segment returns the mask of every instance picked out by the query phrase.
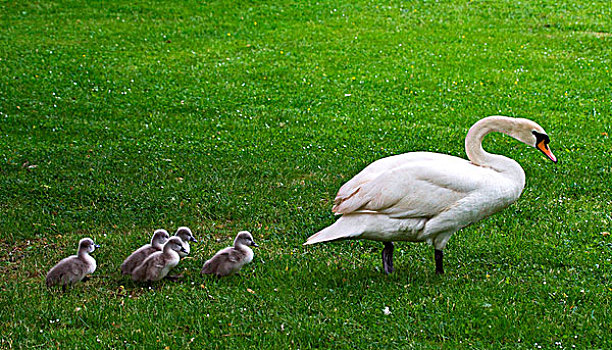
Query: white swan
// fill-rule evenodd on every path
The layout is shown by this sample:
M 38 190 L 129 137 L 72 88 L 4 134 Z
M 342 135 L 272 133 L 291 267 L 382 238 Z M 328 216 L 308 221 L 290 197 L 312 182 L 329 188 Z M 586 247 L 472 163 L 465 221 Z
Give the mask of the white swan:
M 371 164 L 341 187 L 334 201 L 333 212 L 342 216 L 333 224 L 308 238 L 305 245 L 341 239 L 367 239 L 385 242 L 382 256 L 385 273 L 393 272 L 393 241 L 429 242 L 435 249 L 436 273 L 443 273 L 443 250 L 452 234 L 462 228 L 502 210 L 518 199 L 524 187 L 525 179 L 524 171 L 516 161 L 500 155 L 487 153 L 482 147 L 482 139 L 490 132 L 502 132 L 528 145 L 536 147 L 556 163 L 556 159 L 549 147 L 549 137 L 541 126 L 527 119 L 498 116 L 490 116 L 482 119 L 473 125 L 466 136 L 465 145 L 468 160 L 444 154 L 425 152 L 411 152 L 381 159 Z

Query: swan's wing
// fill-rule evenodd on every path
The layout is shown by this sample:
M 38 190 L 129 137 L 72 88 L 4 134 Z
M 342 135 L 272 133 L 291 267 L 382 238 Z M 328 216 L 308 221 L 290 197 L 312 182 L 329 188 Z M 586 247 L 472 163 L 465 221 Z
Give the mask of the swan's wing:
M 136 267 L 143 263 L 146 258 L 158 250 L 154 248 L 149 244 L 148 244 L 141 247 L 126 258 L 124 262 L 121 264 L 120 268 L 123 274 L 131 274 Z
M 81 263 L 77 256 L 71 256 L 61 260 L 56 266 L 54 266 L 47 276 L 47 284 L 64 284 L 73 283 L 80 280 L 81 275 L 80 270 L 83 267 L 78 263 Z
M 220 252 L 219 254 L 219 258 L 233 263 L 238 262 L 239 260 L 238 252 L 232 249 L 228 249 L 227 251 Z
M 202 269 L 202 273 L 207 274 L 214 274 L 219 273 L 219 269 L 228 261 L 233 263 L 237 262 L 236 258 L 231 254 L 233 248 L 229 247 L 225 248 L 214 255 L 210 260 L 206 261 Z
M 394 159 L 382 159 L 387 161 L 372 168 L 368 167 L 343 187 L 336 198 L 333 211 L 338 214 L 346 214 L 356 212 L 372 212 L 388 214 L 393 217 L 415 217 L 430 218 L 448 209 L 471 192 L 478 189 L 482 185 L 484 168 L 477 167 L 460 158 L 429 153 L 418 153 L 415 157 L 410 153 L 398 156 Z
M 426 152 L 412 152 L 393 156 L 380 159 L 370 164 L 341 187 L 335 199 L 334 204 L 337 205 L 349 198 L 363 185 L 372 181 L 382 174 L 409 163 L 436 159 L 437 154 Z
M 145 272 L 143 278 L 150 280 L 156 280 L 161 273 L 165 266 L 165 262 L 162 255 L 159 255 L 154 258 L 150 260 L 148 259 L 143 263 Z
M 154 252 L 154 253 L 145 258 L 143 262 L 136 267 L 132 272 L 132 278 L 136 281 L 145 281 L 147 277 L 151 272 L 155 270 L 158 258 L 163 252 Z

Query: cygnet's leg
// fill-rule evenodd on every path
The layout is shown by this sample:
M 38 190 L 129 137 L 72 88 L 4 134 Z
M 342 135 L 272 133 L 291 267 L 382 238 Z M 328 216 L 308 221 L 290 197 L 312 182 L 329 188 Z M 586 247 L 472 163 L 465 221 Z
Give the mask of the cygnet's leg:
M 172 275 L 169 275 L 165 277 L 167 279 L 171 281 L 177 281 L 183 278 L 183 274 L 176 274 Z
M 384 248 L 382 251 L 382 257 L 384 270 L 386 274 L 390 274 L 394 271 L 393 264 L 393 256 L 394 246 L 392 242 L 384 242 Z
M 435 249 L 435 256 L 436 270 L 436 274 L 444 274 L 443 263 L 443 250 Z

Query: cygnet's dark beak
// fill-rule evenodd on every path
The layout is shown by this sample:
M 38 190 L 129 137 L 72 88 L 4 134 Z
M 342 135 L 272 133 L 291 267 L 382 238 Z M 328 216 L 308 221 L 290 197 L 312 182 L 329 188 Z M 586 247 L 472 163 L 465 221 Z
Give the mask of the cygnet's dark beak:
M 100 245 L 94 243 L 94 247 L 96 248 L 100 248 Z
M 188 251 L 184 248 L 182 246 L 180 251 L 186 254 L 188 254 Z
M 190 241 L 196 243 L 198 242 L 193 236 L 189 238 Z
M 252 240 L 250 245 L 254 247 L 259 247 L 258 244 L 257 244 L 253 241 Z

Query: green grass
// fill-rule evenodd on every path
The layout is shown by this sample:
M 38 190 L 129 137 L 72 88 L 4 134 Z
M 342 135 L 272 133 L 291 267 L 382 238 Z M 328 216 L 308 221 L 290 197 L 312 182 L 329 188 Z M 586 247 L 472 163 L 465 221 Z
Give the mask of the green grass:
M 612 347 L 612 238 L 601 233 L 612 231 L 611 171 L 612 95 L 612 10 L 608 1 L 502 1 L 322 2 L 78 1 L 0 1 L 0 348 L 309 348 L 481 348 L 605 349 Z M 387 277 L 381 272 L 380 243 L 347 241 L 302 248 L 305 238 L 334 221 L 330 204 L 339 186 L 369 163 L 384 156 L 422 149 L 464 157 L 463 141 L 468 128 L 481 117 L 497 114 L 526 117 L 537 121 L 549 134 L 558 165 L 552 164 L 537 151 L 500 134 L 487 137 L 484 148 L 519 160 L 527 175 L 525 192 L 515 205 L 454 235 L 445 251 L 446 276 L 434 276 L 433 248 L 424 244 L 398 244 L 395 256 L 397 273 Z M 179 267 L 186 277 L 178 283 L 161 282 L 151 291 L 120 276 L 119 263 L 157 228 L 173 230 L 182 225 L 190 226 L 200 241 Z M 94 253 L 99 265 L 91 280 L 64 294 L 46 290 L 43 282 L 46 271 L 60 259 L 74 252 L 79 238 L 89 235 L 104 247 Z M 198 275 L 203 262 L 244 228 L 251 231 L 261 247 L 241 276 L 217 280 Z

